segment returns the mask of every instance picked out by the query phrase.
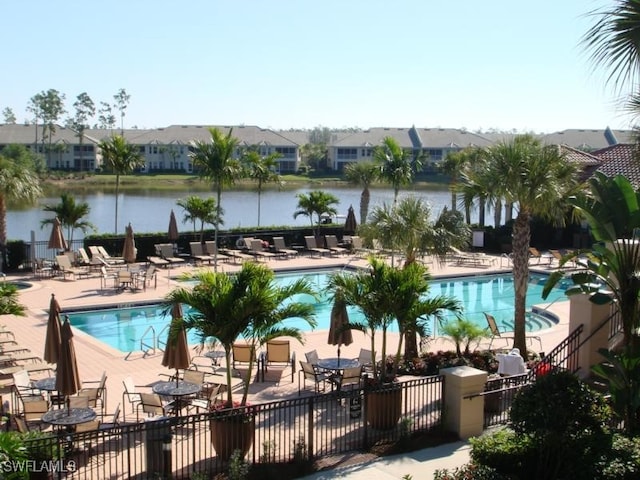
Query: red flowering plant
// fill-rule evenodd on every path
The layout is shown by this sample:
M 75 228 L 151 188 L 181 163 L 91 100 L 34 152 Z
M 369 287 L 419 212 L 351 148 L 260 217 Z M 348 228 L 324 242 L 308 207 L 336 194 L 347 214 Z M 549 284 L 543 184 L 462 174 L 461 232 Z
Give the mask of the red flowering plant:
M 242 399 L 238 402 L 233 399 L 232 388 L 226 388 L 226 399 L 211 409 L 216 412 L 227 413 L 243 407 L 246 413 L 255 413 L 255 407 L 247 408 L 247 398 L 253 366 L 258 349 L 269 340 L 283 336 L 291 337 L 303 341 L 302 332 L 299 328 L 283 326 L 283 320 L 296 317 L 305 320 L 312 328 L 316 325 L 312 304 L 293 301 L 294 296 L 303 294 L 315 296 L 315 292 L 307 280 L 302 279 L 285 286 L 278 286 L 275 281 L 275 274 L 268 267 L 246 262 L 238 273 L 228 274 L 220 272 L 204 271 L 182 275 L 186 279 L 197 280 L 193 288 L 179 287 L 170 292 L 166 298 L 167 303 L 187 305 L 191 308 L 184 312 L 184 324 L 187 329 L 195 329 L 200 337 L 202 347 L 213 337 L 224 349 L 226 364 L 226 386 L 232 386 L 232 357 L 233 345 L 238 341 L 243 341 L 250 346 L 250 363 L 243 384 Z
M 370 336 L 372 357 L 376 359 L 376 335 L 380 333 L 382 337 L 380 357 L 385 361 L 374 362 L 372 377 L 368 382 L 369 385 L 385 385 L 395 381 L 398 373 L 404 336 L 423 330 L 429 316 L 440 317 L 446 310 L 458 313 L 460 308 L 458 302 L 453 298 L 442 296 L 427 298 L 430 277 L 426 268 L 419 263 L 410 263 L 401 268 L 391 266 L 381 260 L 372 257 L 369 261 L 371 268 L 353 273 L 347 271 L 330 275 L 327 287 L 334 297 L 339 296 L 346 304 L 358 307 L 364 315 L 364 322 L 350 322 L 346 328 L 362 331 Z M 395 323 L 400 339 L 395 353 L 387 354 L 387 332 Z

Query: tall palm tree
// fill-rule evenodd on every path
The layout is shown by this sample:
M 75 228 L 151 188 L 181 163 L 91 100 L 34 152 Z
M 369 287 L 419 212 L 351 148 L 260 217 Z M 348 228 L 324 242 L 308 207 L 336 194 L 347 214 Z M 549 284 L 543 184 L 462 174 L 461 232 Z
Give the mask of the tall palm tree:
M 568 206 L 566 199 L 577 190 L 578 183 L 575 165 L 567 161 L 556 146 L 545 145 L 530 135 L 520 135 L 509 141 L 499 142 L 486 150 L 486 163 L 483 169 L 467 169 L 463 175 L 466 185 L 484 187 L 491 185 L 491 191 L 486 191 L 486 196 L 503 198 L 508 203 L 517 204 L 518 212 L 513 226 L 512 247 L 515 297 L 514 344 L 526 359 L 525 316 L 529 271 L 530 222 L 534 216 L 561 225 L 565 223 Z
M 117 234 L 118 218 L 118 201 L 120 182 L 120 176 L 129 174 L 144 164 L 144 159 L 137 146 L 128 143 L 123 136 L 115 135 L 109 139 L 99 142 L 99 148 L 102 154 L 103 160 L 108 169 L 114 172 L 116 176 L 115 205 L 115 216 L 114 233 Z
M 400 188 L 403 186 L 411 184 L 414 177 L 414 170 L 420 170 L 422 162 L 420 158 L 413 158 L 409 152 L 401 147 L 397 141 L 392 137 L 385 137 L 381 145 L 374 148 L 373 155 L 374 160 L 380 164 L 380 174 L 381 178 L 391 183 L 394 191 L 394 203 L 396 203 Z
M 457 208 L 457 192 L 456 187 L 460 178 L 463 167 L 471 162 L 473 157 L 474 147 L 470 147 L 460 151 L 453 151 L 448 153 L 443 161 L 440 165 L 440 170 L 451 177 L 450 187 L 451 193 L 451 209 L 455 211 Z
M 294 219 L 301 215 L 309 217 L 313 229 L 314 222 L 313 215 L 317 215 L 317 225 L 314 230 L 316 238 L 319 237 L 320 231 L 321 215 L 326 214 L 333 215 L 337 214 L 337 210 L 334 205 L 339 204 L 339 199 L 330 193 L 320 190 L 316 190 L 305 194 L 297 194 L 298 201 L 297 208 L 293 215 Z
M 579 272 L 569 274 L 575 285 L 567 289 L 567 295 L 578 293 L 587 294 L 592 302 L 599 304 L 615 302 L 621 314 L 624 346 L 636 349 L 640 346 L 640 337 L 637 332 L 640 327 L 640 245 L 635 234 L 640 225 L 640 190 L 635 190 L 627 178 L 620 176 L 610 178 L 598 172 L 589 180 L 589 190 L 570 199 L 572 205 L 587 220 L 595 241 L 590 251 L 577 251 L 562 258 L 563 264 L 574 259 L 581 268 Z M 555 284 L 566 275 L 559 269 L 551 275 L 543 290 L 543 298 L 547 296 Z
M 371 195 L 369 188 L 379 177 L 381 168 L 372 162 L 355 162 L 347 165 L 344 170 L 346 179 L 352 184 L 363 188 L 360 197 L 360 224 L 362 225 L 366 223 L 368 215 Z
M 195 234 L 196 230 L 196 221 L 200 220 L 200 242 L 204 242 L 204 225 L 207 223 L 215 226 L 224 224 L 222 218 L 216 216 L 220 212 L 221 216 L 224 212 L 223 209 L 218 210 L 216 202 L 214 198 L 203 198 L 196 196 L 190 196 L 183 199 L 179 199 L 176 204 L 185 210 L 183 221 L 187 222 L 192 220 Z
M 596 65 L 600 65 L 610 70 L 607 82 L 612 82 L 616 88 L 621 89 L 626 86 L 633 90 L 637 88 L 640 71 L 640 45 L 638 41 L 640 33 L 640 3 L 636 0 L 614 0 L 613 5 L 592 11 L 590 15 L 596 18 L 596 22 L 585 34 L 582 38 L 582 44 L 590 54 L 590 58 Z
M 243 171 L 241 163 L 233 158 L 234 153 L 239 143 L 238 139 L 232 136 L 233 128 L 225 136 L 218 128 L 209 128 L 211 142 L 197 141 L 193 143 L 193 150 L 190 154 L 195 168 L 199 170 L 201 176 L 213 183 L 216 193 L 216 204 L 217 212 L 215 217 L 219 220 L 222 216 L 221 198 L 223 187 L 234 184 L 237 179 L 241 178 Z M 217 246 L 219 226 L 216 222 L 214 233 L 214 241 Z M 217 248 L 214 254 L 214 270 L 217 271 Z
M 346 304 L 359 307 L 364 315 L 364 322 L 350 322 L 350 328 L 363 331 L 370 335 L 372 358 L 376 358 L 376 338 L 379 333 L 382 337 L 381 350 L 381 359 L 387 359 L 387 333 L 394 323 L 397 324 L 400 337 L 394 357 L 392 372 L 387 372 L 385 362 L 381 371 L 376 365 L 373 371 L 374 382 L 387 382 L 396 375 L 402 349 L 402 342 L 408 332 L 422 331 L 426 330 L 429 316 L 441 317 L 445 311 L 459 312 L 460 307 L 456 300 L 442 296 L 426 298 L 429 288 L 427 271 L 422 265 L 415 263 L 401 269 L 390 266 L 380 259 L 372 258 L 370 262 L 370 268 L 353 273 L 341 272 L 330 275 L 327 288 L 334 296 L 339 292 Z M 414 351 L 405 349 L 405 359 L 417 358 L 417 346 Z
M 193 288 L 177 287 L 166 296 L 166 301 L 171 304 L 179 303 L 193 307 L 184 314 L 184 323 L 186 328 L 196 329 L 203 343 L 210 337 L 218 340 L 225 350 L 227 384 L 231 386 L 232 366 L 231 356 L 233 343 L 241 336 L 255 347 L 277 336 L 291 336 L 302 341 L 302 334 L 298 328 L 283 326 L 282 321 L 289 318 L 298 317 L 306 321 L 312 328 L 316 326 L 312 304 L 294 301 L 295 296 L 302 294 L 315 296 L 315 292 L 304 278 L 286 286 L 278 286 L 275 281 L 275 275 L 268 267 L 248 262 L 242 265 L 241 271 L 229 275 L 222 272 L 202 271 L 185 276 L 198 282 Z M 250 378 L 246 378 L 241 404 L 245 406 Z M 227 406 L 233 406 L 232 390 L 227 388 Z
M 32 202 L 42 194 L 39 181 L 37 177 L 31 169 L 0 155 L 0 251 L 2 263 L 0 267 L 6 263 L 7 227 L 6 222 L 7 202 L 16 200 Z
M 258 202 L 258 209 L 257 226 L 260 227 L 261 201 L 261 194 L 265 183 L 281 183 L 281 177 L 276 171 L 278 164 L 277 160 L 283 156 L 279 153 L 274 153 L 267 156 L 263 156 L 255 150 L 250 150 L 244 155 L 244 160 L 247 164 L 248 170 L 248 177 L 257 182 Z
M 41 221 L 41 226 L 49 225 L 54 223 L 56 216 L 60 221 L 62 226 L 67 228 L 67 239 L 69 239 L 68 246 L 72 245 L 74 229 L 80 229 L 84 234 L 89 230 L 96 231 L 96 227 L 90 222 L 82 219 L 89 214 L 90 210 L 89 204 L 85 202 L 76 203 L 75 199 L 70 193 L 63 193 L 61 196 L 61 202 L 54 205 L 45 205 L 43 208 L 44 211 L 55 213 L 55 217 L 51 219 L 46 219 Z

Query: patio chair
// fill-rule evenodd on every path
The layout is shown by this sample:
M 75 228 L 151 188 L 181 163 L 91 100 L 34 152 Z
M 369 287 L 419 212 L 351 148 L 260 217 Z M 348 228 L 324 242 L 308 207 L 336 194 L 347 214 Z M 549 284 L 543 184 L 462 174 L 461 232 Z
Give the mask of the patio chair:
M 147 393 L 141 392 L 140 395 L 141 400 L 136 411 L 136 417 L 139 421 L 139 413 L 141 409 L 148 417 L 159 416 L 164 416 L 174 411 L 175 403 L 171 402 L 163 404 L 161 397 L 155 393 Z
M 320 370 L 311 364 L 311 363 L 300 361 L 301 370 L 299 371 L 298 394 L 301 394 L 302 389 L 306 388 L 306 380 L 313 382 L 315 394 L 326 390 L 326 384 L 330 382 L 331 375 L 328 371 Z
M 362 373 L 363 367 L 361 364 L 360 366 L 351 368 L 347 368 L 337 375 L 331 376 L 331 381 L 336 388 L 337 391 L 344 391 L 345 387 L 349 387 L 352 389 L 360 387 L 362 378 Z
M 214 405 L 218 402 L 217 398 L 221 391 L 221 385 L 213 385 L 209 390 L 207 396 L 203 398 L 194 398 L 187 406 L 187 411 L 191 410 L 192 408 L 196 408 L 196 413 L 199 413 L 200 409 L 202 409 L 206 412 L 209 412 Z
M 499 338 L 507 340 L 512 340 L 515 338 L 512 336 L 504 336 L 498 327 L 497 322 L 494 316 L 485 312 L 483 312 L 486 318 L 489 328 L 491 335 L 491 340 L 488 348 L 491 349 L 492 343 L 495 338 Z M 537 340 L 540 345 L 541 350 L 542 348 L 541 337 L 535 335 L 531 335 L 527 334 L 524 339 L 528 340 L 532 345 L 533 340 Z
M 78 396 L 72 396 L 68 398 L 68 402 L 69 408 L 90 408 L 90 397 L 88 396 L 79 394 Z
M 232 349 L 232 365 L 233 369 L 236 369 L 236 363 L 248 364 L 252 361 L 255 362 L 255 357 L 253 360 L 251 354 L 252 345 L 244 344 L 233 344 Z
M 36 400 L 23 402 L 23 417 L 29 429 L 35 428 L 42 430 L 49 426 L 42 421 L 42 417 L 49 409 L 49 401 L 42 399 Z
M 245 261 L 251 260 L 255 257 L 243 252 L 247 249 L 226 249 L 222 250 L 218 250 L 219 259 L 222 252 L 223 258 L 226 257 L 227 261 L 231 260 L 235 263 L 239 262 L 241 263 Z M 214 252 L 217 248 L 214 241 L 206 241 L 205 243 L 208 253 Z
M 317 246 L 316 240 L 315 236 L 305 236 L 305 242 L 307 250 L 311 253 L 311 257 L 315 252 L 320 256 L 327 254 L 327 255 L 331 255 L 331 250 L 321 247 Z
M 204 253 L 203 245 L 199 242 L 190 242 L 190 254 L 192 259 L 197 263 L 202 263 L 207 262 L 209 265 L 214 259 L 214 257 L 210 255 Z
M 291 366 L 291 381 L 294 382 L 294 359 L 291 354 L 289 340 L 271 340 L 266 343 L 266 356 L 264 368 L 267 370 L 269 365 L 274 364 L 284 364 L 284 366 Z
M 295 249 L 287 248 L 284 237 L 273 237 L 274 251 L 280 258 L 287 258 L 296 256 L 299 252 Z
M 141 401 L 140 393 L 138 393 L 132 377 L 128 376 L 124 378 L 123 383 L 124 389 L 122 399 L 123 409 L 123 413 L 126 417 L 125 398 L 131 406 L 132 413 L 137 410 L 137 406 Z
M 540 264 L 543 259 L 545 260 L 548 265 L 550 265 L 555 257 L 551 254 L 547 253 L 542 253 L 537 249 L 534 247 L 529 247 L 529 258 L 537 260 L 536 264 Z
M 35 278 L 48 278 L 52 277 L 55 273 L 51 263 L 47 262 L 43 259 L 37 259 L 32 263 L 33 270 L 33 274 Z
M 337 237 L 334 235 L 325 235 L 325 241 L 327 248 L 330 250 L 330 254 L 336 254 L 345 255 L 348 253 L 348 249 L 343 247 L 339 247 Z
M 154 288 L 155 290 L 157 287 L 157 267 L 152 264 L 145 270 L 140 270 L 138 273 L 138 284 L 142 286 L 143 290 L 146 291 L 146 287 L 153 282 Z
M 371 350 L 361 348 L 357 359 L 360 364 L 363 368 L 363 371 L 368 372 L 372 372 L 373 370 L 374 359 Z
M 315 349 L 306 353 L 305 354 L 305 355 L 307 362 L 315 366 L 318 362 L 319 361 L 319 357 L 317 352 Z
M 118 286 L 116 282 L 118 277 L 117 272 L 113 271 L 109 272 L 105 266 L 101 266 L 100 270 L 101 274 L 100 278 L 101 282 L 101 290 L 103 291 L 108 288 L 115 288 Z
M 106 385 L 107 375 L 104 370 L 99 380 L 92 380 L 83 382 L 83 385 L 78 394 L 88 396 L 90 400 L 90 407 L 95 408 L 99 406 L 102 413 L 104 413 L 107 400 L 107 392 Z
M 83 247 L 77 249 L 78 266 L 82 266 L 87 267 L 91 270 L 95 270 L 100 268 L 103 264 L 96 258 L 91 258 Z
M 83 276 L 88 276 L 90 272 L 89 269 L 78 267 L 73 267 L 69 258 L 67 255 L 57 255 L 55 258 L 60 271 L 62 272 L 65 279 L 70 275 L 72 275 L 74 279 L 79 278 Z

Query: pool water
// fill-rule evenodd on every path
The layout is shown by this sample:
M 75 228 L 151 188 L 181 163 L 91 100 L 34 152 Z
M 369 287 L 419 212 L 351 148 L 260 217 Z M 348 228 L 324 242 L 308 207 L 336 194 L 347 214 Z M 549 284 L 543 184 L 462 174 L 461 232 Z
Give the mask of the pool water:
M 155 304 L 128 308 L 101 309 L 79 312 L 68 312 L 71 324 L 76 328 L 109 345 L 123 352 L 144 350 L 141 340 L 148 346 L 154 336 L 164 345 L 167 336 L 170 315 L 161 305 Z M 514 313 L 514 287 L 512 274 L 497 274 L 432 280 L 431 285 L 430 296 L 445 295 L 454 297 L 463 303 L 464 317 L 475 322 L 482 327 L 486 327 L 486 322 L 483 312 L 494 314 L 500 328 L 507 329 L 512 325 Z M 529 311 L 533 305 L 561 300 L 566 300 L 565 291 L 569 284 L 559 284 L 543 302 L 541 293 L 548 276 L 533 273 L 530 277 L 526 306 Z M 311 296 L 299 296 L 296 301 L 315 303 L 317 329 L 328 330 L 332 304 L 326 295 L 317 301 Z M 312 273 L 281 274 L 277 276 L 279 283 L 283 285 L 293 282 L 302 275 L 308 278 L 319 293 L 323 291 L 329 272 L 316 272 Z M 529 314 L 526 329 L 533 331 L 552 325 L 546 318 Z M 290 319 L 285 322 L 287 326 L 294 326 L 306 331 L 310 328 L 302 319 Z M 351 320 L 356 321 L 363 319 L 361 312 L 353 307 L 349 307 L 348 312 Z M 189 344 L 199 343 L 199 337 L 191 330 L 188 334 Z M 432 324 L 430 328 L 432 334 L 437 334 L 437 325 Z M 453 314 L 447 318 L 456 318 Z

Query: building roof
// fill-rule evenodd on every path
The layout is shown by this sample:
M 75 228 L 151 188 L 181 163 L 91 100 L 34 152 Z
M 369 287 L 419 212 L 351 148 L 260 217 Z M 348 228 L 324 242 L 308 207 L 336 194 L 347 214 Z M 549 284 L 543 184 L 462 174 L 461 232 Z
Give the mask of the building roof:
M 635 189 L 640 188 L 640 162 L 638 159 L 638 147 L 634 144 L 626 143 L 628 144 L 618 144 L 593 152 L 593 155 L 601 159 L 603 163 L 596 169 L 609 177 L 614 177 L 617 175 L 624 175 L 631 182 Z
M 20 124 L 0 124 L 0 143 L 8 145 L 12 144 L 31 145 L 35 142 L 36 138 L 35 124 L 28 125 Z M 55 132 L 52 141 L 55 145 L 57 143 L 78 144 L 79 142 L 76 131 L 59 125 L 55 125 Z M 38 143 L 42 142 L 43 125 L 38 125 Z M 88 130 L 85 130 L 84 143 L 90 143 L 93 141 L 88 135 Z
M 570 129 L 548 134 L 542 136 L 542 140 L 547 144 L 557 144 L 568 145 L 577 149 L 591 152 L 605 148 L 618 143 L 634 143 L 634 134 L 633 130 L 613 130 L 607 127 L 606 129 Z

